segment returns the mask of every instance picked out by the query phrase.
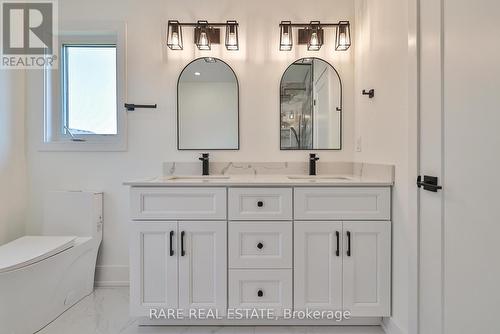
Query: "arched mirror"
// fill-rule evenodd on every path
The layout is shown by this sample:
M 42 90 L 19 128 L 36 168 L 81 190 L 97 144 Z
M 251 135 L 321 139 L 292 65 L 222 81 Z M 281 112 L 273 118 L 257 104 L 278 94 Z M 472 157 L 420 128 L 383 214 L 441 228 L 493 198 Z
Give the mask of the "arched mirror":
M 232 68 L 220 59 L 209 57 L 205 57 L 194 60 L 185 67 L 181 73 L 178 80 L 177 108 L 178 150 L 239 150 L 239 104 L 238 81 Z
M 303 58 L 296 61 L 287 68 L 282 77 L 280 87 L 280 142 L 281 150 L 340 150 L 342 146 L 342 85 L 340 77 L 334 67 L 324 60 L 317 58 Z

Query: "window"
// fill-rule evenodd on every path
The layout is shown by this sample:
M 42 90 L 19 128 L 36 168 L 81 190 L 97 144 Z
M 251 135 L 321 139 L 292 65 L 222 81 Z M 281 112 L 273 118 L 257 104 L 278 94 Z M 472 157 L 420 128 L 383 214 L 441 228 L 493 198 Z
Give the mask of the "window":
M 44 151 L 124 151 L 127 147 L 127 120 L 124 105 L 126 101 L 126 31 L 124 22 L 94 22 L 91 27 L 83 22 L 66 22 L 58 37 L 58 43 L 60 51 L 60 61 L 58 69 L 49 69 L 42 71 L 40 78 L 43 83 L 43 100 L 39 100 L 43 107 L 44 112 L 36 115 L 41 129 L 39 150 Z
M 97 45 L 65 44 L 62 48 L 62 84 L 61 88 L 63 119 L 61 132 L 75 137 L 83 135 L 117 135 L 117 130 L 116 53 L 116 45 Z

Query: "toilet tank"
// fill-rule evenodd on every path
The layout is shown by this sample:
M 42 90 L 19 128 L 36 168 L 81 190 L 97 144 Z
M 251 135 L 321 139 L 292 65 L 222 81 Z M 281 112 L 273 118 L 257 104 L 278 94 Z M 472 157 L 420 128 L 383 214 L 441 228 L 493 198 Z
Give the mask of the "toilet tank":
M 82 237 L 102 237 L 103 209 L 103 193 L 86 191 L 49 191 L 45 197 L 42 233 L 44 235 L 54 235 L 52 236 L 64 235 Z

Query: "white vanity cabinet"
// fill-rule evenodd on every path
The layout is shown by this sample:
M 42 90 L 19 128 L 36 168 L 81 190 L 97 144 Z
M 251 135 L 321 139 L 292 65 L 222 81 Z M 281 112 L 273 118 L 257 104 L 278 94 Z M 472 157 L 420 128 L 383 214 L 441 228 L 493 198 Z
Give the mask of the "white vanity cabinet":
M 391 229 L 390 222 L 386 221 L 356 222 L 332 222 L 324 221 L 312 222 L 294 222 L 294 309 L 299 310 L 309 309 L 322 310 L 349 310 L 353 316 L 365 317 L 390 316 Z
M 336 310 L 350 311 L 353 317 L 376 319 L 391 314 L 391 190 L 389 186 L 312 186 L 308 184 L 279 186 L 224 185 L 222 180 L 215 186 L 202 185 L 176 186 L 169 185 L 143 186 L 131 186 L 131 241 L 130 250 L 131 282 L 130 309 L 133 316 L 148 317 L 151 309 L 215 309 L 220 317 L 226 315 L 228 309 L 273 309 L 276 316 L 283 315 L 284 310 Z
M 178 309 L 210 309 L 222 316 L 226 314 L 227 308 L 227 220 L 209 220 L 215 218 L 225 218 L 226 188 L 203 188 L 199 189 L 181 188 L 132 188 L 132 202 L 141 201 L 131 205 L 133 217 L 142 218 L 132 220 L 130 257 L 131 275 L 130 309 L 133 316 L 149 316 L 151 308 Z M 168 201 L 173 197 L 174 204 L 185 198 L 190 205 L 177 208 Z M 180 220 L 198 217 L 203 210 L 207 220 Z M 173 211 L 178 212 L 178 220 L 171 220 Z M 144 215 L 137 212 L 153 212 L 153 214 Z M 217 208 L 223 205 L 222 215 Z M 144 220 L 145 217 L 156 219 Z
M 294 223 L 294 308 L 298 310 L 306 308 L 324 310 L 338 309 L 347 310 L 355 317 L 371 317 L 390 316 L 391 274 L 391 233 L 390 210 L 390 187 L 356 188 L 337 187 L 317 188 L 295 188 Z

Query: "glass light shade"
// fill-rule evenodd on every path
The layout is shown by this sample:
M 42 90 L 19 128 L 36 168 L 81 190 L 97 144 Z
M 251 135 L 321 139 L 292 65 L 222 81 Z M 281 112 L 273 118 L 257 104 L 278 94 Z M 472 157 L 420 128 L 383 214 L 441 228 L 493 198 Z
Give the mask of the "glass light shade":
M 182 34 L 182 30 L 180 25 L 178 21 L 174 20 L 169 20 L 168 22 L 167 35 L 167 45 L 170 49 L 175 50 L 182 50 L 183 48 Z
M 290 51 L 292 48 L 293 44 L 293 40 L 291 22 L 289 21 L 282 21 L 280 24 L 280 50 L 283 51 Z
M 228 50 L 237 50 L 239 49 L 238 38 L 238 24 L 236 21 L 232 20 L 226 22 L 226 37 L 225 42 L 227 51 Z
M 336 35 L 335 50 L 340 51 L 344 51 L 348 50 L 351 45 L 350 26 L 350 25 L 349 21 L 340 21 L 337 28 Z
M 319 51 L 321 47 L 323 44 L 323 31 L 321 27 L 317 21 L 316 21 L 311 22 L 311 23 L 309 35 L 308 48 L 309 51 Z
M 207 21 L 198 21 L 198 26 L 195 28 L 197 32 L 195 34 L 197 37 L 196 44 L 199 50 L 210 50 L 211 48 L 210 34 L 209 30 L 208 23 Z

